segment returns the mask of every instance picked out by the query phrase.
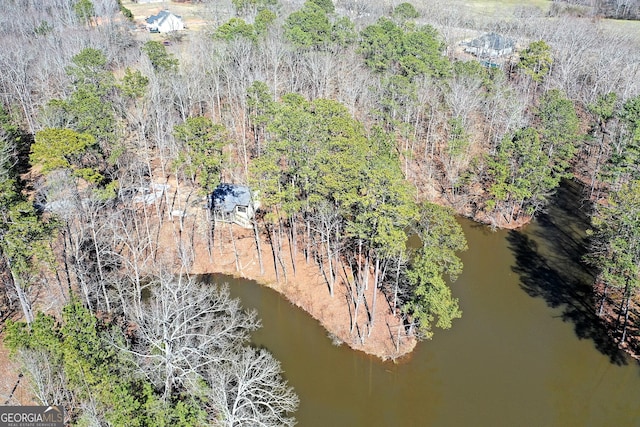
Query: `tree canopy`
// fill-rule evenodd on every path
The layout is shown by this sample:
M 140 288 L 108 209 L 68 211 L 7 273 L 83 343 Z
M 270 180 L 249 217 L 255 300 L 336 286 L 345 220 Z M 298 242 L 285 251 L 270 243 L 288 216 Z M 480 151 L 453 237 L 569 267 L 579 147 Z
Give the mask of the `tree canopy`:
M 550 70 L 553 60 L 551 48 L 545 41 L 541 40 L 530 43 L 526 49 L 521 52 L 518 67 L 535 82 L 539 82 L 543 80 Z
M 173 72 L 177 71 L 178 61 L 172 54 L 168 52 L 163 44 L 157 41 L 152 40 L 147 42 L 143 45 L 142 49 L 147 55 L 154 69 L 158 72 Z
M 451 290 L 447 284 L 445 276 L 454 282 L 462 271 L 462 263 L 456 253 L 467 249 L 467 244 L 461 227 L 457 222 L 451 210 L 431 203 L 425 203 L 420 206 L 420 218 L 415 227 L 415 231 L 421 242 L 421 246 L 414 255 L 406 273 L 412 293 L 404 305 L 404 309 L 416 323 L 421 333 L 427 338 L 431 338 L 434 326 L 444 329 L 450 328 L 454 319 L 461 317 L 462 313 L 458 305 L 458 300 L 452 296 Z
M 210 193 L 220 183 L 220 177 L 225 160 L 222 149 L 229 143 L 224 125 L 214 124 L 208 117 L 189 117 L 184 123 L 174 126 L 174 137 L 186 146 L 176 160 L 176 167 L 184 169 L 185 173 L 195 181 L 196 176 L 200 185 L 205 192 Z
M 365 28 L 361 33 L 360 51 L 364 57 L 365 64 L 377 72 L 387 72 L 404 75 L 411 77 L 418 75 L 441 77 L 449 74 L 449 62 L 442 54 L 444 45 L 435 29 L 431 25 L 426 25 L 417 27 L 409 26 L 405 29 L 399 26 L 391 20 L 383 17 L 379 19 L 376 23 Z
M 284 25 L 285 35 L 289 41 L 298 47 L 307 49 L 311 48 L 320 49 L 331 40 L 331 32 L 332 28 L 326 10 L 315 2 L 308 0 L 304 4 L 301 10 L 291 13 L 287 18 Z

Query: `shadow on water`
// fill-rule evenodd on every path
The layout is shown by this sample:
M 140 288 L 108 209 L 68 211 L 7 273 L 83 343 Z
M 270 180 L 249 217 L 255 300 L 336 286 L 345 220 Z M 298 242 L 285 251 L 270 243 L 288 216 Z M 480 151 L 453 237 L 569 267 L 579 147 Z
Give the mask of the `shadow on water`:
M 561 317 L 564 321 L 573 323 L 576 335 L 581 339 L 591 339 L 598 350 L 609 357 L 611 363 L 618 365 L 627 364 L 627 358 L 609 334 L 605 325 L 596 314 L 592 284 L 595 276 L 581 261 L 588 248 L 586 230 L 589 226 L 588 206 L 582 206 L 582 188 L 578 183 L 566 181 L 562 184 L 546 212 L 540 215 L 537 220 L 522 231 L 511 231 L 507 238 L 510 248 L 514 253 L 516 261 L 513 271 L 519 275 L 522 289 L 529 295 L 536 298 L 543 298 L 550 307 L 561 310 Z

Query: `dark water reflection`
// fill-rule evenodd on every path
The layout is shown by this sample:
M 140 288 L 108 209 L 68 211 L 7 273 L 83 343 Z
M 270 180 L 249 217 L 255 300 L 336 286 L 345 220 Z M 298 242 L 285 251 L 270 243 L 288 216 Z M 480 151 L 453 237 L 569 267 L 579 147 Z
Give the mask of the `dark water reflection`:
M 507 240 L 516 257 L 516 263 L 513 269 L 520 277 L 522 289 L 533 297 L 542 297 L 551 308 L 560 308 L 562 319 L 573 324 L 576 335 L 580 338 L 592 340 L 598 350 L 609 357 L 613 364 L 626 364 L 628 360 L 607 332 L 604 325 L 596 314 L 596 308 L 591 285 L 594 279 L 593 273 L 583 266 L 580 261 L 587 251 L 588 244 L 586 230 L 589 226 L 588 208 L 576 209 L 582 202 L 582 188 L 575 183 L 566 182 L 556 196 L 555 202 L 544 214 L 540 215 L 536 222 L 523 233 L 513 232 L 509 233 Z
M 265 327 L 254 335 L 254 344 L 268 348 L 281 361 L 286 377 L 300 395 L 299 426 L 570 426 L 640 426 L 640 369 L 616 352 L 593 314 L 593 302 L 588 292 L 591 275 L 576 262 L 582 255 L 585 224 L 566 202 L 576 189 L 568 186 L 559 195 L 560 201 L 535 223 L 521 232 L 494 231 L 465 220 L 461 221 L 469 243 L 469 250 L 462 255 L 465 271 L 453 287 L 464 314 L 449 331 L 437 331 L 432 341 L 421 343 L 409 360 L 399 364 L 383 363 L 343 347 L 334 346 L 318 323 L 275 293 L 252 282 L 219 277 L 214 279 L 231 282 L 233 294 L 241 298 L 245 306 L 257 309 Z

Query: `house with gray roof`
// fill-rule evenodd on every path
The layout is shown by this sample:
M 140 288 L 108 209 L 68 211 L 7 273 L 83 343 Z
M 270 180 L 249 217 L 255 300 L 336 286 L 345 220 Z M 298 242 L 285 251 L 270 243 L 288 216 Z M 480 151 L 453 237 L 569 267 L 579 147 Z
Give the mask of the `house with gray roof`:
M 161 10 L 158 14 L 148 17 L 145 21 L 147 29 L 151 32 L 156 32 L 165 33 L 173 31 L 179 31 L 184 29 L 184 24 L 180 16 L 174 14 L 168 10 Z
M 221 183 L 213 192 L 210 196 L 209 201 L 209 206 L 212 212 L 215 222 L 219 222 L 234 223 L 246 228 L 251 228 L 253 219 L 256 211 L 260 205 L 252 193 L 249 187 L 245 186 L 226 183 Z
M 511 54 L 514 51 L 515 45 L 514 41 L 499 34 L 495 33 L 487 33 L 479 37 L 468 42 L 462 43 L 465 47 L 465 52 L 470 53 L 480 58 L 494 58 Z

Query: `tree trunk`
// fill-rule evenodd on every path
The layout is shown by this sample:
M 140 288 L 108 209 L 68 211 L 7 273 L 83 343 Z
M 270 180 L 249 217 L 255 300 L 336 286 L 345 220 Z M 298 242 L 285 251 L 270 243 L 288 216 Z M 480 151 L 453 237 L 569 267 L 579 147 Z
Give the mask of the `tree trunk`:
M 242 131 L 242 138 L 241 136 L 242 144 L 243 166 L 243 170 L 246 181 L 249 176 L 249 159 L 247 147 L 247 137 L 246 126 L 247 122 L 246 113 L 246 105 L 243 105 L 241 111 L 243 117 L 242 124 L 243 122 Z
M 91 215 L 91 222 L 90 226 L 92 234 L 93 245 L 96 253 L 96 261 L 99 275 L 100 285 L 105 303 L 107 312 L 110 313 L 111 311 L 110 304 L 105 282 L 105 278 L 103 273 L 102 264 L 100 253 L 100 249 L 98 246 L 97 238 L 97 234 L 95 228 L 96 224 L 93 215 Z
M 294 277 L 296 273 L 296 266 L 297 244 L 297 234 L 295 214 L 290 217 L 290 224 L 288 236 L 289 238 L 289 249 L 292 265 L 293 271 Z
M 333 297 L 334 295 L 334 286 L 335 282 L 333 268 L 332 257 L 329 240 L 330 240 L 330 236 L 331 235 L 327 234 L 326 245 L 326 249 L 328 265 L 329 281 L 330 296 Z M 322 259 L 320 262 L 322 263 Z
M 274 234 L 276 233 L 272 230 L 273 226 L 265 223 L 265 228 L 267 232 L 267 236 L 270 244 L 273 260 L 274 267 L 274 271 L 276 276 L 276 282 L 280 284 L 280 278 L 277 258 L 275 245 L 273 233 Z
M 20 303 L 23 314 L 25 318 L 25 322 L 30 325 L 34 319 L 31 305 L 27 297 L 26 293 L 24 289 L 20 283 L 20 278 L 16 275 L 12 269 L 11 262 L 7 259 L 6 261 L 14 287 Z
M 397 311 L 398 295 L 399 286 L 400 266 L 400 255 L 398 258 L 398 262 L 396 275 L 394 289 L 393 311 L 393 315 L 395 316 Z
M 229 234 L 233 248 L 234 252 L 234 257 L 235 261 L 236 271 L 240 272 L 240 263 L 239 259 L 235 240 L 232 228 L 233 227 L 231 222 L 229 222 L 228 225 Z
M 211 263 L 213 259 L 212 255 L 214 246 L 215 220 L 211 216 L 211 210 L 207 209 L 206 219 L 208 224 L 207 231 L 208 231 L 207 236 L 207 249 L 209 256 L 209 260 Z
M 626 338 L 628 322 L 630 310 L 629 309 L 630 301 L 630 297 L 629 294 L 626 298 L 626 301 L 624 313 L 624 319 L 622 335 L 620 342 L 620 345 L 624 345 Z
M 262 256 L 261 246 L 261 242 L 259 230 L 257 220 L 254 218 L 253 222 L 254 236 L 256 244 L 256 248 L 258 256 L 260 270 L 260 274 L 264 276 L 264 266 Z
M 370 336 L 375 323 L 376 306 L 377 296 L 378 283 L 380 271 L 380 262 L 378 257 L 376 258 L 374 278 L 373 296 L 371 312 L 369 326 L 368 335 Z
M 311 249 L 311 226 L 310 222 L 309 215 L 306 215 L 307 217 L 305 221 L 306 232 L 305 251 L 305 259 L 307 265 L 309 262 L 310 255 Z
M 286 285 L 288 282 L 287 272 L 285 264 L 282 258 L 282 244 L 283 240 L 282 236 L 283 232 L 283 224 L 282 219 L 279 215 L 278 225 L 278 229 L 276 234 L 277 246 L 277 250 L 276 252 L 278 261 L 282 269 L 283 274 L 285 283 Z
M 63 251 L 62 255 L 67 282 L 67 284 L 69 295 L 71 295 L 72 284 L 71 283 L 71 278 L 68 259 L 67 250 L 67 239 L 69 238 L 68 233 L 70 232 L 68 223 L 66 223 L 66 230 L 63 229 L 62 241 L 63 243 L 62 251 Z
M 620 327 L 620 323 L 625 304 L 626 300 L 622 299 L 619 306 L 616 321 L 616 331 Z M 628 280 L 627 278 L 627 283 L 625 286 L 624 295 L 627 296 L 628 294 Z
M 599 308 L 598 313 L 598 317 L 602 317 L 604 310 L 605 300 L 606 302 L 607 296 L 608 286 L 606 283 L 603 292 L 603 294 L 601 299 Z
M 354 320 L 351 332 L 352 334 L 357 326 L 357 322 L 358 314 L 359 310 L 364 298 L 364 293 L 366 289 L 366 282 L 368 278 L 368 275 L 365 277 L 368 267 L 368 256 L 364 267 L 362 265 L 362 239 L 359 239 L 358 246 L 358 258 L 356 262 L 358 271 L 357 274 L 357 278 L 355 282 L 356 291 L 356 295 L 354 313 Z

